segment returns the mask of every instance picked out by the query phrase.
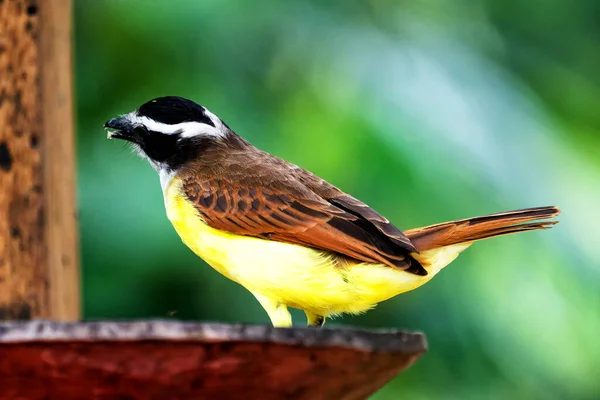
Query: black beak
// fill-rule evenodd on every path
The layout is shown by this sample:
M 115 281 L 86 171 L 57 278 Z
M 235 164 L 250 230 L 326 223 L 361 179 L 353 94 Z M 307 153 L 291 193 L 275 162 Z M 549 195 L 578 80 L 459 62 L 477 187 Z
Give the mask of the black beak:
M 110 140 L 111 138 L 120 139 L 135 142 L 135 136 L 133 133 L 133 128 L 131 123 L 125 118 L 114 118 L 104 123 L 104 128 L 109 130 L 107 136 Z

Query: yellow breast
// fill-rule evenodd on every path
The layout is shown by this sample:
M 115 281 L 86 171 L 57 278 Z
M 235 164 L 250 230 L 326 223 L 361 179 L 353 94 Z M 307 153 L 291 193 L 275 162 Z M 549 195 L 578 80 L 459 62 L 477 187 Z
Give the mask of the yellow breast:
M 280 303 L 322 315 L 328 315 L 346 312 L 357 313 L 371 308 L 377 303 L 424 284 L 438 271 L 430 266 L 430 275 L 423 277 L 397 270 L 381 264 L 360 263 L 343 267 L 336 263 L 334 254 L 297 245 L 238 235 L 211 228 L 203 220 L 192 203 L 182 194 L 180 181 L 174 178 L 165 190 L 165 203 L 168 217 L 184 243 L 216 270 L 228 278 L 240 284 L 253 293 L 263 295 Z

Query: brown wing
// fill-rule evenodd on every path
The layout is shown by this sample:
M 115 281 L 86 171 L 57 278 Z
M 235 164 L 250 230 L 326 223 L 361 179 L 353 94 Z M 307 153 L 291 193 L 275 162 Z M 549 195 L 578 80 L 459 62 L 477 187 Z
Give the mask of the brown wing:
M 315 193 L 332 204 L 363 220 L 367 221 L 390 240 L 399 246 L 410 252 L 418 252 L 413 245 L 408 237 L 385 218 L 374 210 L 359 200 L 345 193 L 331 184 L 306 170 L 297 168 L 293 170 L 298 180 Z
M 205 174 L 197 170 L 183 179 L 183 190 L 196 207 L 209 226 L 237 234 L 265 238 L 276 241 L 298 244 L 342 254 L 362 261 L 381 263 L 400 268 L 419 275 L 428 274 L 421 265 L 407 253 L 417 251 L 406 236 L 384 218 L 366 205 L 305 170 L 299 168 L 263 152 L 258 162 L 254 157 L 241 162 L 229 162 L 227 173 Z

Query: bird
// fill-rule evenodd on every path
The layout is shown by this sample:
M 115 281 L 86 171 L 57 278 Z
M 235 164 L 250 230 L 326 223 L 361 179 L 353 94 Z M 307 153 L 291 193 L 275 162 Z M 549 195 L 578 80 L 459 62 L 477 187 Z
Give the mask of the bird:
M 424 285 L 475 241 L 503 235 L 552 227 L 560 210 L 554 206 L 529 208 L 458 220 L 402 231 L 371 207 L 311 172 L 257 148 L 232 130 L 225 122 L 203 106 L 181 96 L 162 96 L 148 101 L 135 110 L 111 119 L 104 124 L 108 138 L 128 141 L 135 151 L 149 162 L 159 175 L 167 217 L 184 244 L 219 273 L 242 286 L 254 296 L 276 328 L 285 328 L 293 325 L 289 308 L 304 310 L 308 327 L 321 327 L 327 319 L 344 314 L 360 314 L 391 298 Z

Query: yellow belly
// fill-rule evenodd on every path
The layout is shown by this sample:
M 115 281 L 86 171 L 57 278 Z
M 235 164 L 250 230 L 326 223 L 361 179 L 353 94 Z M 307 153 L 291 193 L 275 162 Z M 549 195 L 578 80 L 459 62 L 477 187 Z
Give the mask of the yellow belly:
M 193 205 L 181 195 L 180 182 L 175 178 L 167 188 L 165 195 L 165 203 L 168 217 L 184 243 L 216 270 L 228 278 L 240 284 L 253 293 L 267 297 L 278 303 L 325 316 L 342 313 L 358 313 L 369 309 L 378 303 L 404 292 L 417 288 L 429 280 L 446 264 L 452 260 L 423 264 L 430 274 L 426 276 L 419 276 L 401 271 L 382 264 L 362 263 L 340 267 L 333 254 L 301 246 L 233 234 L 212 228 L 204 222 Z

